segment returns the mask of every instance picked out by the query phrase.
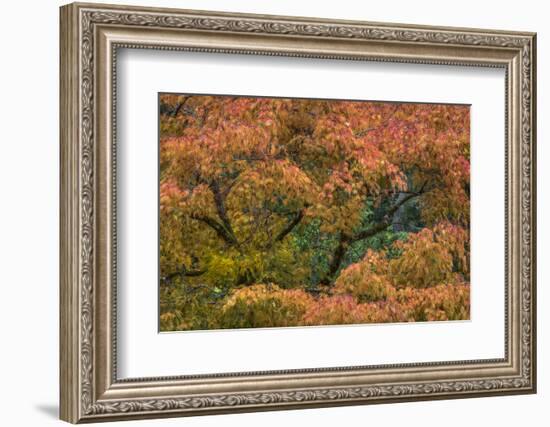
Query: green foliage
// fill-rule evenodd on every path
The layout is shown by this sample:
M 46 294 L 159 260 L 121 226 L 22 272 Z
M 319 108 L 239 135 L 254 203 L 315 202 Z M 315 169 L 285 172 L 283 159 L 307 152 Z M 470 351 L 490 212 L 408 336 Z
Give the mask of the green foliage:
M 330 257 L 334 249 L 337 244 L 337 240 L 335 236 L 329 233 L 325 233 L 321 231 L 321 221 L 315 218 L 314 220 L 296 230 L 294 234 L 294 240 L 297 250 L 301 253 L 310 253 L 309 259 L 305 264 L 309 269 L 309 275 L 304 282 L 307 283 L 307 287 L 311 288 L 315 288 L 326 274 L 329 267 Z

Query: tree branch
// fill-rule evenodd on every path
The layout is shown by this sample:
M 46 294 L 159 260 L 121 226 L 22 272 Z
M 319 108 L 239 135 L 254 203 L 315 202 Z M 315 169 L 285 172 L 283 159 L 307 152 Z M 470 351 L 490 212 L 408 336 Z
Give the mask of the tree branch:
M 162 278 L 162 281 L 166 284 L 170 283 L 174 278 L 179 277 L 197 277 L 202 275 L 206 273 L 206 270 L 187 270 L 184 265 L 180 270 L 170 273 Z
M 392 224 L 393 216 L 399 209 L 402 206 L 408 201 L 422 194 L 422 190 L 418 192 L 410 192 L 398 202 L 393 205 L 386 213 L 384 217 L 383 221 L 369 228 L 364 230 L 349 238 L 348 242 L 353 243 L 371 237 L 384 230 Z
M 177 116 L 182 108 L 184 107 L 186 103 L 190 98 L 191 97 L 185 97 L 182 101 L 177 104 L 175 109 L 173 110 L 172 115 L 173 117 L 177 117 Z M 185 110 L 187 111 L 192 115 L 193 115 L 189 110 Z
M 236 238 L 229 219 L 225 206 L 225 198 L 220 189 L 219 183 L 215 180 L 212 180 L 209 186 L 214 196 L 214 200 L 217 213 L 222 222 L 222 225 L 227 233 L 230 237 L 233 242 L 238 245 L 238 242 Z
M 229 194 L 237 182 L 240 174 L 240 172 L 237 172 L 237 173 L 232 180 L 232 181 L 228 183 L 221 193 L 224 203 L 226 199 Z
M 205 215 L 192 214 L 189 216 L 193 219 L 200 221 L 204 223 L 213 229 L 219 237 L 227 243 L 233 246 L 237 246 L 239 244 L 234 235 L 230 234 L 225 228 L 225 227 L 214 219 L 210 217 Z
M 274 242 L 279 242 L 283 240 L 301 221 L 304 215 L 304 208 L 297 213 L 291 221 L 287 223 L 287 224 L 276 236 L 274 240 Z
M 371 237 L 387 229 L 392 223 L 393 217 L 400 207 L 410 200 L 423 194 L 425 190 L 427 182 L 426 181 L 418 192 L 407 192 L 405 197 L 404 197 L 387 210 L 382 221 L 354 235 L 341 234 L 338 245 L 331 260 L 327 274 L 322 282 L 326 285 L 330 284 L 334 279 L 335 274 L 338 272 L 349 245 Z
M 349 245 L 349 236 L 341 232 L 338 245 L 333 255 L 330 263 L 329 268 L 323 280 L 320 282 L 325 285 L 330 285 L 333 280 L 336 273 L 339 269 L 342 261 L 347 250 Z

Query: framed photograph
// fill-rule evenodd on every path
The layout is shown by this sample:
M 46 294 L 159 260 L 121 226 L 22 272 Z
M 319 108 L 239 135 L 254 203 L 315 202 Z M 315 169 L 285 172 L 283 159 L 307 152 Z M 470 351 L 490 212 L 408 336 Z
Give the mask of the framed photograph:
M 60 418 L 71 423 L 527 393 L 536 392 L 536 259 L 535 104 L 536 38 L 534 33 L 419 26 L 75 3 L 61 7 L 61 51 L 60 116 L 61 153 Z

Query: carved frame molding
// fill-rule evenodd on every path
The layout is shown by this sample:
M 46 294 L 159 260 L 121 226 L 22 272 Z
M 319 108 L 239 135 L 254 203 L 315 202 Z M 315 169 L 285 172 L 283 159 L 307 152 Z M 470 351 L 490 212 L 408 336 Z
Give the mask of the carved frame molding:
M 535 290 L 535 194 L 535 34 L 342 21 L 84 4 L 70 4 L 61 9 L 61 419 L 74 422 L 275 409 L 488 395 L 502 393 L 533 393 L 536 387 Z M 117 191 L 112 178 L 116 164 L 112 151 L 115 125 L 116 50 L 121 47 L 330 58 L 505 67 L 507 71 L 507 133 L 508 137 L 507 200 L 511 206 L 507 214 L 510 269 L 507 307 L 506 356 L 503 360 L 456 362 L 375 367 L 362 367 L 216 375 L 190 378 L 166 378 L 119 381 L 116 376 L 116 287 L 104 288 L 103 277 L 116 274 L 116 261 L 106 247 L 116 250 L 116 236 L 107 235 L 117 217 L 112 202 Z M 202 382 L 212 389 L 198 393 L 185 386 Z M 273 375 L 273 387 L 260 386 L 260 380 Z M 349 374 L 349 385 L 334 379 Z M 175 40 L 180 37 L 194 37 L 184 44 Z M 301 385 L 283 387 L 287 379 Z M 112 170 L 101 158 L 112 162 Z M 239 380 L 246 383 L 239 392 Z M 156 41 L 143 42 L 152 35 Z M 169 43 L 160 41 L 165 34 Z

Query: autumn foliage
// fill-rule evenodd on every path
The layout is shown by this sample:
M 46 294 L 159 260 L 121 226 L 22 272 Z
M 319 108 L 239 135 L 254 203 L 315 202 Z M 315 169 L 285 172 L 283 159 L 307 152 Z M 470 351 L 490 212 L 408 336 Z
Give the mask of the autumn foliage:
M 465 106 L 402 103 L 211 96 L 164 95 L 160 96 L 160 280 L 161 330 L 297 326 L 469 319 L 469 175 L 469 108 Z

